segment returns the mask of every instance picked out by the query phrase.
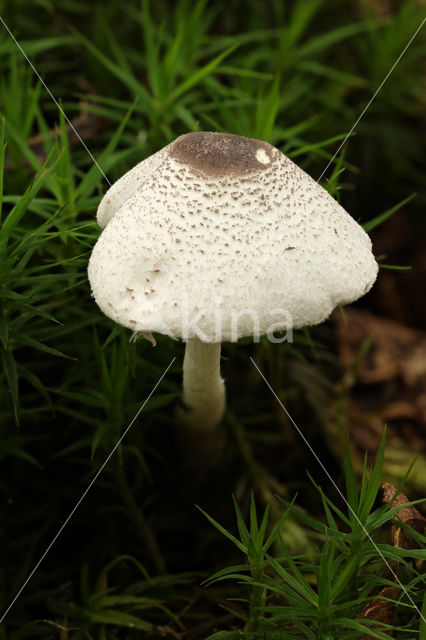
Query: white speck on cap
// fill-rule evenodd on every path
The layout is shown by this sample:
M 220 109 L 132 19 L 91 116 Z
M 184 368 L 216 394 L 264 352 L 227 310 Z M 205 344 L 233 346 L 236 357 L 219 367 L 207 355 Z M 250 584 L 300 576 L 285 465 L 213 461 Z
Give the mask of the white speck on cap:
M 107 316 L 136 332 L 165 332 L 182 338 L 182 305 L 185 300 L 187 317 L 197 317 L 197 325 L 209 341 L 217 340 L 216 318 L 218 306 L 215 300 L 221 298 L 221 342 L 253 334 L 253 313 L 259 318 L 258 334 L 265 334 L 274 318 L 274 310 L 284 309 L 292 319 L 282 329 L 322 323 L 337 305 L 350 302 L 365 294 L 376 280 L 378 266 L 372 254 L 370 238 L 348 213 L 314 180 L 278 150 L 265 142 L 223 133 L 198 132 L 184 135 L 125 174 L 105 195 L 98 209 L 98 221 L 104 229 L 93 250 L 89 265 L 89 278 L 96 302 Z M 232 314 L 239 316 L 237 337 L 232 324 Z
M 268 164 L 271 162 L 271 158 L 269 156 L 262 147 L 256 150 L 256 156 L 255 156 L 258 161 L 264 164 Z

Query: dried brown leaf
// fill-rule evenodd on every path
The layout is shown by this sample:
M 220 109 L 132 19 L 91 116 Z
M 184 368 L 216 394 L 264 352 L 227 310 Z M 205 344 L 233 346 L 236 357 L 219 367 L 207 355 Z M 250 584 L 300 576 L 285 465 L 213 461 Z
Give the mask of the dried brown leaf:
M 424 534 L 426 524 L 426 520 L 414 506 L 408 504 L 409 501 L 406 495 L 402 493 L 397 494 L 397 489 L 389 483 L 385 482 L 382 486 L 382 502 L 387 503 L 392 502 L 392 507 L 396 507 L 407 503 L 408 506 L 401 508 L 395 518 L 406 524 L 419 533 Z M 399 526 L 394 524 L 391 529 L 392 542 L 395 547 L 405 549 L 411 549 L 420 547 L 411 536 Z
M 395 586 L 387 586 L 380 590 L 376 598 L 367 604 L 361 615 L 358 617 L 361 619 L 366 619 L 391 625 L 393 624 L 395 615 L 395 605 L 387 600 L 385 599 L 397 600 L 399 593 L 399 588 Z M 363 634 L 358 640 L 369 640 L 374 637 L 369 634 Z M 384 631 L 384 633 L 392 637 L 392 631 Z

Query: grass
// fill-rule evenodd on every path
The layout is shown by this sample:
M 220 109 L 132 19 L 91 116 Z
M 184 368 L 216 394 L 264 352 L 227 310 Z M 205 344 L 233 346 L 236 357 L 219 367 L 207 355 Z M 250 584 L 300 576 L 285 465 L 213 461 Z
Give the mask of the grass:
M 272 639 L 277 627 L 287 624 L 293 602 L 307 611 L 325 611 L 323 618 L 300 619 L 299 632 L 355 638 L 358 629 L 341 630 L 337 618 L 357 620 L 370 585 L 383 577 L 383 568 L 363 538 L 355 570 L 350 563 L 355 523 L 341 511 L 335 525 L 328 481 L 318 494 L 306 480 L 305 467 L 312 469 L 313 460 L 291 436 L 291 427 L 249 363 L 252 355 L 342 487 L 343 465 L 329 451 L 320 432 L 326 428 L 323 409 L 333 396 L 338 367 L 330 340 L 322 333 L 296 332 L 294 344 L 226 345 L 224 371 L 229 384 L 229 448 L 221 470 L 205 471 L 197 488 L 191 478 L 197 461 L 183 461 L 176 451 L 173 406 L 179 396 L 183 346 L 160 336 L 155 351 L 147 341 L 129 342 L 130 334 L 104 317 L 91 299 L 86 272 L 90 252 L 99 234 L 94 213 L 107 184 L 99 168 L 70 131 L 65 120 L 6 32 L 1 26 L 0 231 L 0 495 L 0 610 L 5 609 L 174 356 L 177 360 L 0 627 L 0 638 L 123 638 L 150 637 L 204 638 L 220 627 L 219 637 L 242 637 L 230 628 L 246 626 L 246 638 L 261 633 Z M 36 16 L 21 1 L 1 4 L 1 15 L 67 114 L 85 124 L 85 143 L 111 183 L 133 165 L 186 131 L 209 129 L 262 138 L 279 147 L 316 179 L 425 15 L 425 8 L 409 0 L 389 19 L 379 18 L 367 4 L 323 0 L 245 4 L 183 0 L 118 4 L 72 0 L 35 2 Z M 420 33 L 323 179 L 323 183 L 369 231 L 403 206 L 421 227 L 424 201 L 421 139 L 418 134 L 424 107 L 424 82 L 421 75 L 426 46 L 424 32 Z M 239 600 L 251 589 L 251 603 L 223 613 L 231 587 L 222 580 L 207 590 L 199 584 L 219 567 L 235 564 L 225 540 L 219 541 L 193 506 L 197 502 L 230 529 L 232 520 L 229 495 L 238 494 L 239 551 L 248 554 L 249 573 L 241 569 L 231 594 Z M 404 579 L 421 607 L 420 578 L 413 564 L 382 544 L 386 558 L 402 561 L 407 570 Z M 395 638 L 410 638 L 419 633 L 419 621 L 403 601 Z M 326 570 L 343 582 L 346 567 L 352 567 L 340 599 L 327 587 Z M 269 512 L 273 534 L 255 512 L 251 491 Z M 354 573 L 365 578 L 359 597 L 348 596 Z M 361 522 L 375 517 L 371 484 Z M 285 501 L 299 488 L 300 509 L 286 507 L 275 495 Z M 347 500 L 358 509 L 360 505 L 352 481 Z M 285 546 L 267 542 L 279 531 Z M 245 528 L 243 513 L 251 513 L 251 527 Z M 294 452 L 283 460 L 283 444 Z M 378 509 L 386 522 L 391 511 Z
M 379 540 L 381 529 L 395 517 L 401 509 L 401 505 L 393 507 L 389 504 L 373 509 L 379 492 L 385 443 L 383 436 L 375 465 L 369 472 L 365 469 L 358 490 L 348 451 L 345 460 L 346 494 L 346 514 L 331 501 L 316 483 L 312 481 L 319 494 L 327 521 L 317 520 L 298 510 L 298 515 L 316 540 L 310 554 L 292 557 L 279 537 L 288 517 L 294 509 L 294 502 L 285 504 L 286 510 L 268 534 L 268 507 L 259 524 L 253 493 L 251 497 L 248 528 L 245 523 L 238 505 L 234 500 L 239 535 L 238 539 L 203 511 L 209 521 L 244 554 L 247 563 L 222 569 L 209 578 L 205 583 L 213 584 L 229 580 L 237 581 L 249 591 L 245 613 L 236 611 L 234 615 L 244 621 L 239 632 L 219 632 L 212 635 L 211 640 L 225 640 L 262 637 L 277 640 L 284 638 L 330 638 L 339 637 L 358 638 L 360 632 L 370 637 L 384 639 L 389 637 L 386 632 L 395 630 L 412 633 L 413 624 L 410 614 L 416 619 L 422 607 L 422 596 L 418 586 L 424 577 L 414 566 L 413 559 L 424 560 L 424 551 L 402 549 L 385 544 Z M 395 587 L 399 598 L 387 601 L 390 606 L 398 605 L 405 622 L 401 625 L 366 616 L 354 618 L 354 611 L 363 611 L 377 600 L 377 594 L 387 587 Z M 399 558 L 404 564 L 407 587 L 398 582 Z M 276 554 L 270 555 L 270 548 L 276 546 Z M 424 535 L 415 539 L 424 544 Z

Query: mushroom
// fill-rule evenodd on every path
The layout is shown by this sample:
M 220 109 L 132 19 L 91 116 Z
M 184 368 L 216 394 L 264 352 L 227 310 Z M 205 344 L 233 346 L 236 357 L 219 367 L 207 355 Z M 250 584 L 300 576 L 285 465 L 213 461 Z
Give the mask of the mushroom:
M 93 294 L 98 305 L 107 316 L 139 334 L 163 333 L 187 341 L 183 369 L 183 409 L 179 412 L 180 422 L 206 436 L 216 433 L 225 408 L 225 388 L 220 373 L 221 342 L 235 341 L 244 336 L 258 336 L 320 323 L 325 320 L 336 306 L 354 301 L 368 291 L 376 279 L 378 267 L 371 251 L 371 241 L 362 228 L 323 188 L 277 149 L 266 142 L 226 133 L 197 132 L 183 135 L 133 168 L 109 189 L 99 206 L 97 218 L 103 230 L 92 252 L 88 271 Z

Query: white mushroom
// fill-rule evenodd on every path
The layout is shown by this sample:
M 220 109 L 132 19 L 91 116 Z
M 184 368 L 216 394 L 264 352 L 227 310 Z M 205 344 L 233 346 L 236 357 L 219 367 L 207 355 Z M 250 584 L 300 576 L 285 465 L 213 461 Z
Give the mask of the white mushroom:
M 265 142 L 229 134 L 201 132 L 184 135 L 125 174 L 105 195 L 98 210 L 98 222 L 104 229 L 93 250 L 89 265 L 89 278 L 96 302 L 107 316 L 138 333 L 162 333 L 187 340 L 184 364 L 183 399 L 188 411 L 181 413 L 182 421 L 201 432 L 212 432 L 220 421 L 225 407 L 224 383 L 220 375 L 220 343 L 246 336 L 261 336 L 273 329 L 286 330 L 323 322 L 336 306 L 356 300 L 370 289 L 377 277 L 377 264 L 372 254 L 369 236 L 322 187 L 278 150 Z

